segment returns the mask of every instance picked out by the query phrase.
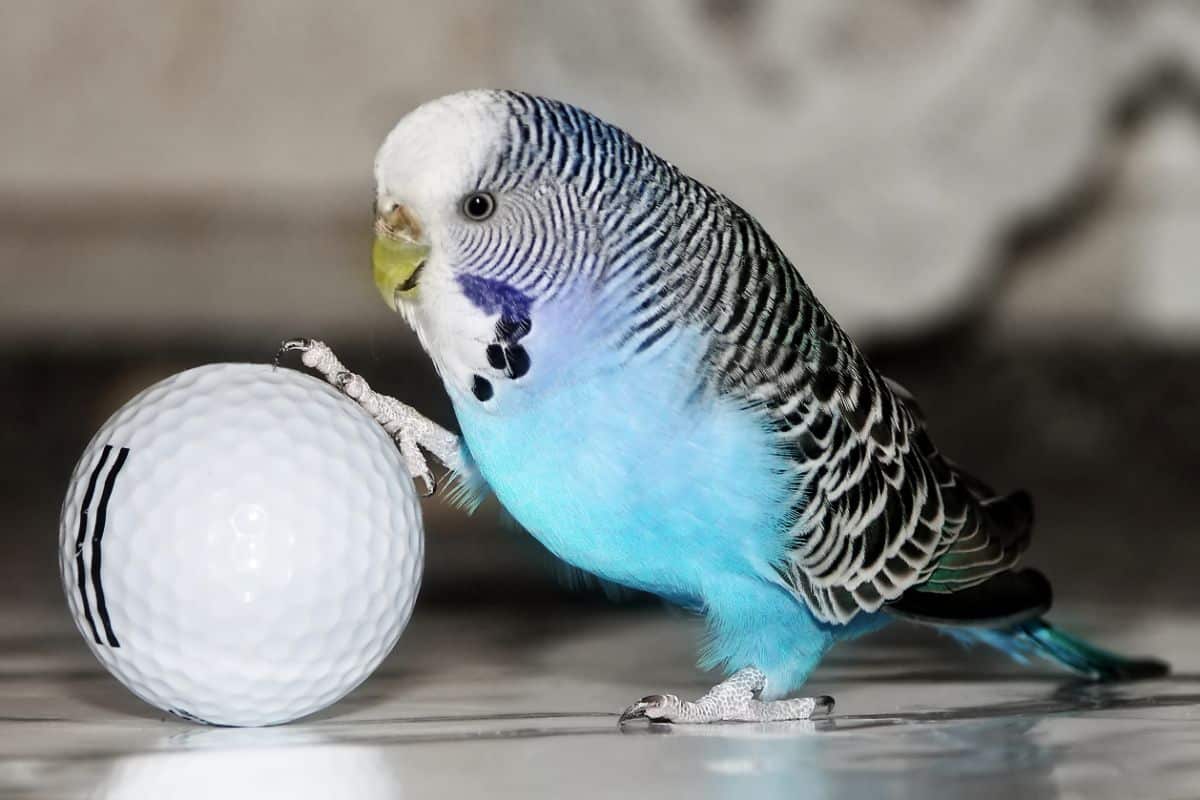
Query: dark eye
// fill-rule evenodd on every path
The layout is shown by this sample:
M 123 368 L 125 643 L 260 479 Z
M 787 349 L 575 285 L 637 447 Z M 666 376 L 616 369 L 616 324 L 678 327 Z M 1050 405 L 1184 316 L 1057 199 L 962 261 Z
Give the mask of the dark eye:
M 482 221 L 491 216 L 495 208 L 495 201 L 491 194 L 484 192 L 473 192 L 465 197 L 462 204 L 462 210 L 465 216 L 476 221 Z

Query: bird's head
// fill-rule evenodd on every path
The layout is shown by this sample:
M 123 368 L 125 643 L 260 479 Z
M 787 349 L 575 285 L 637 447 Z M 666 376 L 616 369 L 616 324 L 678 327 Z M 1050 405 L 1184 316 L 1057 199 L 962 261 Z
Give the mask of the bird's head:
M 448 385 L 466 392 L 486 381 L 495 389 L 494 409 L 505 394 L 582 366 L 579 353 L 608 354 L 604 342 L 625 344 L 659 330 L 644 323 L 656 287 L 644 280 L 647 264 L 669 271 L 672 261 L 689 257 L 703 237 L 719 235 L 720 225 L 703 232 L 697 222 L 702 206 L 680 198 L 686 178 L 623 131 L 574 106 L 517 92 L 474 90 L 434 100 L 407 114 L 387 136 L 376 157 L 374 278 L 385 301 L 408 320 Z
M 408 311 L 454 277 L 470 244 L 495 233 L 497 205 L 494 187 L 487 185 L 503 146 L 506 115 L 502 95 L 493 92 L 477 91 L 453 95 L 425 104 L 404 117 L 388 135 L 375 160 L 376 198 L 373 255 L 374 279 L 385 300 L 394 309 Z
M 377 188 L 373 259 L 375 280 L 386 302 L 404 314 L 419 332 L 441 317 L 460 322 L 463 300 L 486 316 L 520 316 L 522 307 L 582 285 L 594 285 L 603 277 L 617 232 L 629 230 L 628 218 L 647 208 L 662 208 L 660 171 L 669 167 L 619 129 L 571 105 L 514 92 L 475 90 L 442 97 L 413 110 L 396 125 L 380 148 L 374 165 Z

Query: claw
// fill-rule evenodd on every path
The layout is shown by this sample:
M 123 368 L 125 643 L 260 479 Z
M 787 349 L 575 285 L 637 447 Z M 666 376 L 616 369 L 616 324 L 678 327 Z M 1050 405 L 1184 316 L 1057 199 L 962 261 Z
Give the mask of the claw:
M 618 720 L 618 725 L 622 726 L 629 722 L 640 719 L 646 718 L 646 712 L 647 703 L 638 701 L 626 708 L 621 714 Z
M 437 485 L 436 480 L 431 472 L 427 471 L 418 477 L 422 484 L 424 484 L 425 489 L 419 496 L 423 498 L 428 498 L 433 496 L 436 491 Z
M 437 481 L 429 468 L 421 448 L 425 447 L 452 471 L 462 465 L 458 449 L 458 438 L 393 398 L 378 395 L 362 377 L 347 370 L 328 346 L 320 340 L 305 338 L 284 340 L 276 354 L 275 363 L 276 368 L 285 354 L 292 351 L 302 351 L 301 361 L 304 366 L 317 372 L 343 395 L 354 401 L 375 419 L 394 440 L 400 450 L 412 479 L 420 482 L 424 497 L 431 497 L 437 489 Z
M 662 718 L 656 715 L 667 702 L 667 697 L 663 695 L 649 695 L 631 705 L 623 711 L 618 720 L 619 726 L 631 721 L 642 719 L 654 721 Z
M 283 357 L 286 353 L 296 351 L 306 351 L 312 348 L 314 344 L 313 339 L 303 338 L 295 338 L 283 341 L 277 351 L 273 361 L 273 367 L 278 368 Z
M 414 481 L 419 481 L 424 485 L 421 497 L 426 498 L 431 497 L 436 490 L 437 483 L 417 443 L 407 432 L 401 430 L 392 433 L 393 439 L 397 444 L 409 470 L 410 475 Z

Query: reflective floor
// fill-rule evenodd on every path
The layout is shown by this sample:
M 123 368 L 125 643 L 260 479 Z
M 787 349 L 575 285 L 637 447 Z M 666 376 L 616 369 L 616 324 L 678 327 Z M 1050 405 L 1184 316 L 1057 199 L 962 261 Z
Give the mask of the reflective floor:
M 1039 666 L 1021 668 L 985 652 L 968 652 L 930 632 L 900 627 L 835 651 L 814 677 L 812 688 L 838 698 L 835 716 L 819 723 L 616 727 L 616 714 L 625 704 L 651 691 L 702 692 L 709 678 L 690 668 L 698 628 L 693 620 L 667 611 L 566 606 L 547 614 L 421 607 L 394 654 L 370 680 L 345 700 L 313 718 L 271 729 L 211 729 L 170 718 L 141 703 L 101 670 L 57 605 L 8 605 L 0 616 L 0 798 L 187 798 L 610 797 L 940 797 L 1003 798 L 1200 796 L 1200 632 L 1188 616 L 1158 613 L 1138 619 L 1111 609 L 1061 609 L 1056 618 L 1114 647 L 1170 657 L 1178 672 L 1172 679 L 1113 687 L 1075 684 Z
M 892 354 L 877 364 L 915 390 L 954 454 L 1002 487 L 1028 487 L 1038 499 L 1039 532 L 1026 562 L 1050 574 L 1055 586 L 1054 622 L 1112 648 L 1164 657 L 1177 669 L 1172 679 L 1114 687 L 1081 686 L 1041 665 L 1023 668 L 989 652 L 966 651 L 930 631 L 898 628 L 835 650 L 815 675 L 810 689 L 837 697 L 834 718 L 817 724 L 616 728 L 618 710 L 649 692 L 700 695 L 714 680 L 692 669 L 699 631 L 694 619 L 653 608 L 604 605 L 564 593 L 532 539 L 505 530 L 485 511 L 469 518 L 439 503 L 426 503 L 427 565 L 413 623 L 380 671 L 342 702 L 310 719 L 270 730 L 209 729 L 168 717 L 133 697 L 98 665 L 67 616 L 57 573 L 57 516 L 69 470 L 97 426 L 132 393 L 171 372 L 206 361 L 262 359 L 261 341 L 239 349 L 109 355 L 98 352 L 0 357 L 0 418 L 10 421 L 0 447 L 0 798 L 45 798 L 697 797 L 1002 798 L 1200 798 L 1200 596 L 1195 587 L 1200 509 L 1192 475 L 1200 474 L 1200 373 L 1195 353 L 1007 351 L 983 355 L 949 343 Z M 344 353 L 383 389 L 450 417 L 428 363 L 390 361 L 384 340 Z

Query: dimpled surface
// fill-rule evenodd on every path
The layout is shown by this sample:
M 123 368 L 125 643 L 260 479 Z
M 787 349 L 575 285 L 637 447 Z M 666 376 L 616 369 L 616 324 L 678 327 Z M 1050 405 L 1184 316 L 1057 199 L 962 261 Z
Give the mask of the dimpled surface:
M 319 380 L 296 371 L 249 364 L 214 364 L 183 372 L 150 387 L 121 408 L 94 437 L 76 467 L 60 518 L 60 562 L 64 587 L 76 624 L 100 661 L 136 695 L 163 709 L 217 725 L 262 725 L 284 722 L 316 711 L 336 701 L 366 678 L 394 646 L 409 618 L 418 591 L 424 550 L 421 517 L 415 490 L 394 443 L 362 409 Z M 114 646 L 102 621 L 101 605 L 108 614 Z

